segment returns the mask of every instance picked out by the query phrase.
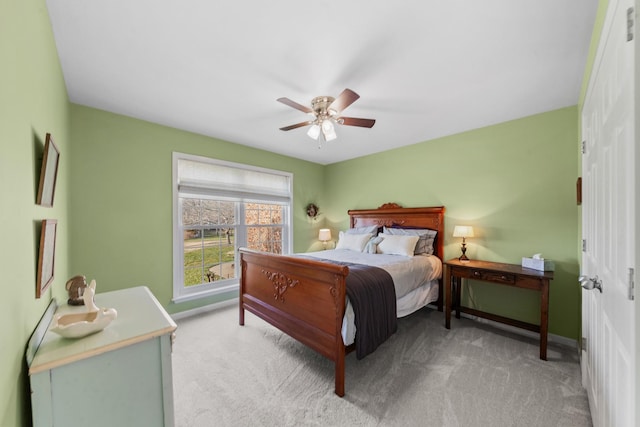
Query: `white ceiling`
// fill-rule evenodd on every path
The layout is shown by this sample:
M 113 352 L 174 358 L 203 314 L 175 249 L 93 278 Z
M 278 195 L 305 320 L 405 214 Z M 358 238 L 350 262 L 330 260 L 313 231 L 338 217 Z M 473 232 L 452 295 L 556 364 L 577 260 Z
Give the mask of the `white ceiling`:
M 70 100 L 77 103 L 322 164 L 328 164 L 577 104 L 598 0 L 414 0 L 398 2 L 375 0 L 327 1 L 276 0 L 272 1 L 158 0 L 46 0 Z M 338 126 L 338 139 L 324 144 L 321 150 L 306 134 L 306 127 L 284 132 L 278 128 L 306 120 L 310 117 L 275 100 L 282 96 L 308 106 L 313 97 L 323 95 L 336 96 L 347 87 L 362 97 L 344 111 L 345 116 L 377 119 L 373 129 Z

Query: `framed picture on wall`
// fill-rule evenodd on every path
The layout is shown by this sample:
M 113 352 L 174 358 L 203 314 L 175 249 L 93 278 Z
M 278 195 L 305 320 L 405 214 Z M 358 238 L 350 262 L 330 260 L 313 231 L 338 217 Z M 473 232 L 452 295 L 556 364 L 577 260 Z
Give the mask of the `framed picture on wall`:
M 51 136 L 48 132 L 46 138 L 41 168 L 38 192 L 37 197 L 37 204 L 48 207 L 52 207 L 53 203 L 57 176 L 60 153 Z
M 42 220 L 42 226 L 40 236 L 40 241 L 38 263 L 36 286 L 36 298 L 40 298 L 53 281 L 54 274 L 55 247 L 57 227 L 57 220 L 50 219 Z

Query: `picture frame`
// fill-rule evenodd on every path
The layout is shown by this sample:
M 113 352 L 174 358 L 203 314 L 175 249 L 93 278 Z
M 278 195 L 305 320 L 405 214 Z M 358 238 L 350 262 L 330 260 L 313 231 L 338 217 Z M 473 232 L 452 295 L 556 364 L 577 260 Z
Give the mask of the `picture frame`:
M 39 205 L 47 207 L 52 207 L 53 205 L 58 169 L 60 153 L 51 136 L 51 134 L 47 133 L 41 167 L 38 191 L 36 203 Z
M 55 248 L 57 229 L 57 220 L 53 219 L 43 219 L 41 228 L 36 285 L 36 298 L 40 298 L 51 284 L 54 277 L 55 255 Z

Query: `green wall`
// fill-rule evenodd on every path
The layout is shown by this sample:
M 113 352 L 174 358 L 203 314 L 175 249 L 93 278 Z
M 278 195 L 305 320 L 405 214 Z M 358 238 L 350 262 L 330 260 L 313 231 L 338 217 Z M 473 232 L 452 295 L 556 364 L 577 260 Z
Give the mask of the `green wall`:
M 460 241 L 451 236 L 454 225 L 473 225 L 476 237 L 468 239 L 467 255 L 471 258 L 520 264 L 522 257 L 538 253 L 555 261 L 556 270 L 550 293 L 549 329 L 551 333 L 577 339 L 580 322 L 580 295 L 577 279 L 579 267 L 575 249 L 578 227 L 575 183 L 578 175 L 576 146 L 577 132 L 577 108 L 571 107 L 331 165 L 327 167 L 325 192 L 330 196 L 327 211 L 328 226 L 336 230 L 349 226 L 344 213 L 348 208 L 372 208 L 387 202 L 396 202 L 406 207 L 445 205 L 445 256 L 449 259 L 460 255 Z M 533 291 L 477 283 L 470 287 L 467 304 L 477 308 L 535 323 L 539 321 L 539 300 Z
M 172 253 L 171 226 L 171 152 L 178 151 L 294 172 L 294 251 L 309 251 L 321 224 L 337 229 L 348 227 L 346 211 L 352 208 L 368 208 L 392 201 L 408 206 L 445 205 L 447 209 L 447 257 L 454 257 L 459 249 L 459 243 L 449 236 L 454 224 L 470 224 L 476 227 L 478 236 L 470 240 L 468 255 L 482 259 L 519 263 L 522 256 L 538 252 L 555 261 L 557 266 L 551 293 L 550 332 L 576 339 L 579 329 L 579 293 L 576 281 L 579 269 L 575 248 L 578 232 L 575 181 L 578 174 L 576 148 L 577 132 L 577 111 L 575 107 L 564 109 L 324 167 L 94 109 L 72 105 L 72 154 L 74 177 L 70 187 L 71 270 L 96 279 L 101 291 L 146 284 L 171 313 L 223 300 L 231 295 L 219 295 L 202 301 L 172 304 Z M 531 291 L 474 286 L 470 295 L 475 307 L 537 323 L 538 310 L 535 298 L 520 295 Z M 324 221 L 310 222 L 304 214 L 304 206 L 311 201 L 319 203 L 325 216 Z
M 169 312 L 182 311 L 237 296 L 235 292 L 230 295 L 220 295 L 199 301 L 176 304 L 171 303 L 173 289 L 172 244 L 172 152 L 177 151 L 290 172 L 294 174 L 294 250 L 301 252 L 312 249 L 321 221 L 312 222 L 307 219 L 304 207 L 311 201 L 323 206 L 324 166 L 238 145 L 74 104 L 71 109 L 73 167 L 74 179 L 71 184 L 70 214 L 72 251 L 70 257 L 73 274 L 84 274 L 88 280 L 95 278 L 100 292 L 142 285 L 148 286 Z
M 6 427 L 28 425 L 30 419 L 26 369 L 24 361 L 24 353 L 27 341 L 53 296 L 64 297 L 64 283 L 68 277 L 69 243 L 69 227 L 67 206 L 70 165 L 69 148 L 69 104 L 44 1 L 36 0 L 9 1 L 0 0 L 0 196 L 0 286 L 2 293 L 0 300 L 0 323 L 2 327 L 0 350 L 0 426 Z M 40 299 L 35 298 L 39 226 L 42 219 L 55 219 L 59 220 L 56 247 L 56 257 L 53 283 Z M 53 207 L 47 208 L 35 205 L 40 172 L 40 165 L 46 133 L 51 133 L 61 153 L 59 172 Z

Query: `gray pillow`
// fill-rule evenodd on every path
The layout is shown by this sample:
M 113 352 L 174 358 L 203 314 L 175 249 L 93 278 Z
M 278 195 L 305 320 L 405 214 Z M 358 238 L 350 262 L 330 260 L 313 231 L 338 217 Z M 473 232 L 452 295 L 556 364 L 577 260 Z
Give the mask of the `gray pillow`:
M 383 231 L 385 234 L 396 235 L 408 235 L 419 236 L 419 239 L 416 245 L 414 252 L 415 255 L 428 254 L 430 255 L 434 253 L 433 245 L 438 231 L 427 229 L 414 229 L 392 228 L 384 227 Z
M 364 251 L 366 253 L 376 254 L 377 252 L 377 248 L 379 243 L 382 242 L 383 238 L 382 236 L 373 236 L 366 245 Z
M 371 225 L 373 226 L 359 227 L 351 228 L 347 230 L 346 229 L 346 234 L 368 234 L 377 235 L 378 231 L 378 226 L 376 225 Z

